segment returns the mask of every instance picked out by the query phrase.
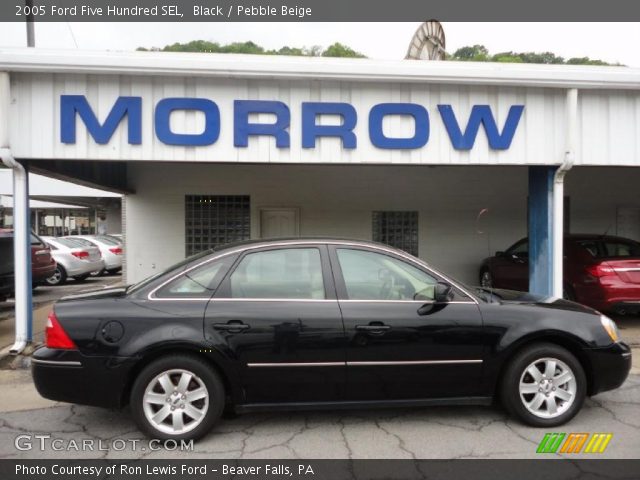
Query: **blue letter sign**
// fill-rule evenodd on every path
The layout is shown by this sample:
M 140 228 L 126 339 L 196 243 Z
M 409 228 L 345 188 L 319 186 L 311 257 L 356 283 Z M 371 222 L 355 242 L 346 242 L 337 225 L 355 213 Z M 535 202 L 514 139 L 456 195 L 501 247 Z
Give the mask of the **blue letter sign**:
M 345 103 L 315 102 L 302 102 L 302 148 L 315 148 L 316 140 L 317 137 L 341 137 L 343 148 L 352 149 L 356 148 L 357 144 L 356 137 L 352 130 L 355 128 L 357 120 L 357 113 L 352 105 Z M 342 117 L 342 125 L 320 125 L 316 124 L 316 117 L 319 115 L 338 115 Z
M 76 112 L 84 122 L 88 132 L 98 144 L 107 144 L 118 126 L 124 117 L 128 116 L 128 144 L 141 144 L 141 117 L 142 101 L 141 97 L 118 97 L 102 126 L 89 105 L 85 96 L 81 95 L 62 95 L 60 108 L 61 142 L 71 144 L 76 143 Z
M 259 135 L 275 136 L 277 148 L 288 148 L 290 145 L 290 139 L 288 130 L 290 123 L 290 111 L 285 103 L 278 101 L 262 101 L 236 100 L 234 103 L 234 146 L 239 147 L 248 147 L 248 136 Z M 272 124 L 267 124 L 249 123 L 249 113 L 268 113 L 276 115 L 276 122 Z
M 473 147 L 480 125 L 484 126 L 490 148 L 500 150 L 504 150 L 508 149 L 511 143 L 521 116 L 524 106 L 522 105 L 514 105 L 510 108 L 502 133 L 498 131 L 490 106 L 486 105 L 477 105 L 473 106 L 464 134 L 462 133 L 451 105 L 438 105 L 438 109 L 452 144 L 455 149 L 460 150 L 469 150 Z
M 162 142 L 169 145 L 196 146 L 203 146 L 212 144 L 216 142 L 219 136 L 220 130 L 220 114 L 217 105 L 211 100 L 199 98 L 167 98 L 159 101 L 155 110 L 155 130 L 157 138 Z M 171 131 L 170 124 L 170 119 L 171 113 L 176 110 L 192 110 L 204 112 L 205 118 L 205 126 L 203 132 L 198 134 L 182 133 L 175 133 Z
M 427 144 L 430 130 L 428 112 L 423 106 L 410 103 L 384 103 L 375 105 L 371 110 L 369 116 L 369 133 L 370 139 L 373 145 L 379 148 L 388 149 L 415 149 L 420 148 Z M 415 128 L 413 137 L 396 138 L 392 138 L 385 136 L 382 128 L 383 118 L 387 115 L 409 115 L 413 117 Z

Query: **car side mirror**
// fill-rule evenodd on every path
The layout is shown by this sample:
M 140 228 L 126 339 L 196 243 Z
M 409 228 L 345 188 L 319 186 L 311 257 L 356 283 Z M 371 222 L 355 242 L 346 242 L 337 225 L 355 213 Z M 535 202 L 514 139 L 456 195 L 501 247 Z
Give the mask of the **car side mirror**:
M 450 301 L 453 297 L 453 290 L 451 285 L 447 283 L 443 282 L 438 282 L 435 286 L 434 297 L 435 303 L 446 303 Z

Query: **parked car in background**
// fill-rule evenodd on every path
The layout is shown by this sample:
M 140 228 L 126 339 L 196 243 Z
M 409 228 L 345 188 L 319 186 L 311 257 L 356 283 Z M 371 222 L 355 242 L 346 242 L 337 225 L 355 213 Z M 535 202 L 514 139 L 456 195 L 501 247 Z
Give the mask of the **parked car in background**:
M 51 252 L 57 264 L 53 275 L 46 279 L 46 283 L 50 285 L 59 285 L 65 283 L 68 278 L 71 277 L 78 281 L 83 281 L 94 271 L 101 270 L 105 266 L 99 249 L 95 246 L 88 246 L 67 237 L 42 237 L 51 248 Z
M 183 439 L 203 437 L 219 419 L 225 410 L 238 413 L 251 411 L 419 406 L 450 404 L 490 404 L 497 396 L 512 415 L 532 426 L 550 428 L 566 423 L 578 413 L 586 397 L 621 386 L 631 369 L 631 349 L 619 339 L 614 321 L 590 308 L 561 299 L 548 299 L 524 293 L 469 288 L 404 252 L 373 242 L 301 238 L 239 242 L 198 254 L 133 286 L 111 288 L 67 296 L 57 302 L 49 315 L 44 346 L 33 353 L 32 372 L 37 391 L 47 399 L 107 407 L 122 407 L 127 404 L 140 429 L 152 438 Z
M 13 229 L 0 229 L 0 300 L 3 300 L 14 293 L 14 265 L 13 242 Z M 32 285 L 36 286 L 42 283 L 55 272 L 56 263 L 51 254 L 50 248 L 44 243 L 42 239 L 33 233 L 31 233 L 30 241 L 31 245 L 31 265 Z
M 629 239 L 613 236 L 593 234 L 567 235 L 564 240 L 564 275 L 563 292 L 566 299 L 573 300 L 601 311 L 623 314 L 640 312 L 640 243 Z M 504 252 L 497 252 L 495 256 L 484 260 L 480 270 L 480 282 L 483 287 L 491 287 L 527 291 L 529 271 L 528 259 L 529 255 L 528 239 L 524 238 L 515 243 Z
M 122 270 L 123 245 L 120 241 L 108 235 L 77 235 L 67 237 L 75 240 L 89 242 L 84 244 L 95 246 L 99 248 L 103 258 L 105 265 L 101 273 L 105 273 L 114 274 Z

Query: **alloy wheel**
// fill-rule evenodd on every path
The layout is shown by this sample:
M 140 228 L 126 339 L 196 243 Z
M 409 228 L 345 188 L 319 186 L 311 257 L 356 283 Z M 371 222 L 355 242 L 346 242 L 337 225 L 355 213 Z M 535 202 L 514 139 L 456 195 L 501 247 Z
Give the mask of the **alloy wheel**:
M 209 393 L 203 380 L 192 372 L 182 369 L 172 369 L 161 373 L 152 379 L 146 387 L 143 398 L 143 411 L 148 422 L 157 430 L 170 435 L 180 435 L 195 429 L 205 419 L 209 406 Z
M 546 357 L 533 361 L 522 373 L 519 384 L 519 395 L 523 404 L 528 411 L 539 418 L 550 419 L 560 416 L 570 408 L 576 398 L 577 384 L 574 372 L 566 363 L 556 358 Z
M 46 279 L 46 282 L 51 285 L 56 285 L 60 283 L 62 278 L 62 274 L 58 267 L 57 269 L 56 267 L 54 274 Z

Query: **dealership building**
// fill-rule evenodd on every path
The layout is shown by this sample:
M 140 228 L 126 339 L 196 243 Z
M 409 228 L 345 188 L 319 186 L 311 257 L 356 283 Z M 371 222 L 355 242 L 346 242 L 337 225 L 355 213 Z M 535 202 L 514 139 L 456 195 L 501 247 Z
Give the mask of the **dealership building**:
M 231 241 L 262 237 L 332 236 L 374 240 L 402 248 L 463 281 L 477 284 L 481 259 L 530 234 L 531 289 L 548 294 L 561 292 L 563 233 L 605 233 L 640 239 L 640 69 L 607 67 L 252 56 L 150 52 L 91 52 L 36 49 L 0 49 L 0 137 L 4 161 L 20 176 L 20 169 L 122 194 L 122 229 L 126 239 L 125 282 L 135 282 L 193 253 Z

